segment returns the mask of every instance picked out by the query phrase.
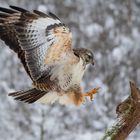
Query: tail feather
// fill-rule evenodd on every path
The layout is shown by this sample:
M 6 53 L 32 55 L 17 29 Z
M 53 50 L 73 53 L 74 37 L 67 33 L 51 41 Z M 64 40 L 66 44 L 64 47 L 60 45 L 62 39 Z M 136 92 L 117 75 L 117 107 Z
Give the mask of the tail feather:
M 22 101 L 28 103 L 33 103 L 42 97 L 48 92 L 44 91 L 41 91 L 34 88 L 32 89 L 31 89 L 24 91 L 24 90 L 16 92 L 10 93 L 7 95 L 14 97 L 15 101 L 16 100 Z

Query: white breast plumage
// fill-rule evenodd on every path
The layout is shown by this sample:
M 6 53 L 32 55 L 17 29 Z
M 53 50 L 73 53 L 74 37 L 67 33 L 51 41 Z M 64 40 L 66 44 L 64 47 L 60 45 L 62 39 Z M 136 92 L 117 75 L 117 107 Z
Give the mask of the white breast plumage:
M 76 84 L 80 84 L 80 82 L 83 76 L 85 68 L 84 68 L 82 59 L 80 59 L 79 63 L 78 63 L 71 65 L 63 65 L 59 66 L 51 71 L 52 73 L 51 80 L 53 80 L 57 77 L 58 77 L 59 85 L 61 88 L 62 89 L 65 91 L 69 89 L 71 87 Z
M 84 69 L 85 70 L 83 66 L 83 62 L 81 58 L 79 62 L 79 63 L 71 65 L 72 66 L 69 66 L 66 73 L 68 74 L 66 74 L 67 76 L 67 80 L 65 79 L 66 80 L 62 80 L 66 82 L 62 84 L 64 86 L 62 87 L 65 91 L 66 90 L 72 87 L 72 86 L 80 84 L 82 78 L 84 73 Z M 69 77 L 70 75 L 70 79 Z
M 74 65 L 73 70 L 72 74 L 73 72 L 72 76 L 73 74 L 72 79 L 72 81 L 75 85 L 75 83 L 79 83 L 81 80 L 83 76 L 85 69 L 83 65 L 83 62 L 81 58 L 80 59 L 79 63 Z

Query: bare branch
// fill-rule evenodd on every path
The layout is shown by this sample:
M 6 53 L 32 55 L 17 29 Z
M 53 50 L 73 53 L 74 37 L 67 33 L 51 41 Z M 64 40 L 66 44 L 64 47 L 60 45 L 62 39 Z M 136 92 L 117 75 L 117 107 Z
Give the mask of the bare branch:
M 122 140 L 126 139 L 126 138 L 134 129 L 140 122 L 140 91 L 137 87 L 133 82 L 130 82 L 131 94 L 130 96 L 117 106 L 116 110 L 117 116 L 118 114 L 117 120 L 114 126 L 109 130 L 108 129 L 105 135 L 102 140 Z

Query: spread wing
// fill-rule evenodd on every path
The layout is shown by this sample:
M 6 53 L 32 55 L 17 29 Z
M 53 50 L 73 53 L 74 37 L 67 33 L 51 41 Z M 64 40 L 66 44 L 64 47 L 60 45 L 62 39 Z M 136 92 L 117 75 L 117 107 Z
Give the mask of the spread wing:
M 0 38 L 5 41 L 7 45 L 17 53 L 27 72 L 31 77 L 33 81 L 37 81 L 39 79 L 45 74 L 49 73 L 51 68 L 56 66 L 60 64 L 68 55 L 67 54 L 72 52 L 73 53 L 71 46 L 71 33 L 67 27 L 62 23 L 60 21 L 58 17 L 51 13 L 49 13 L 49 15 L 43 13 L 39 11 L 33 10 L 35 11 L 31 12 L 21 8 L 13 6 L 9 6 L 13 9 L 12 10 L 10 9 L 0 8 L 1 13 L 0 14 Z
M 10 14 L 14 14 L 12 15 L 16 14 L 14 15 L 18 14 L 18 12 L 13 10 L 4 8 L 0 8 L 0 39 L 2 39 L 10 48 L 11 49 L 18 54 L 18 56 L 20 59 L 28 75 L 31 77 L 30 73 L 25 60 L 25 51 L 21 49 L 21 47 L 18 41 L 18 38 L 17 38 L 15 29 L 13 25 L 13 23 L 16 23 L 17 21 L 17 19 L 15 18 L 11 20 L 9 20 L 10 16 Z

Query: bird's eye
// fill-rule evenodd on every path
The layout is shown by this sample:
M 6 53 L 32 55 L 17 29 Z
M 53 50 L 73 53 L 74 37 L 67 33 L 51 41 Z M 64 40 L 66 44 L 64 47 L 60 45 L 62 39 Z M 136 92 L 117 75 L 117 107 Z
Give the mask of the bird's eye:
M 89 60 L 90 59 L 92 58 L 91 54 L 87 56 Z
M 88 58 L 91 58 L 91 55 L 88 55 Z

